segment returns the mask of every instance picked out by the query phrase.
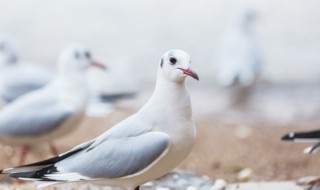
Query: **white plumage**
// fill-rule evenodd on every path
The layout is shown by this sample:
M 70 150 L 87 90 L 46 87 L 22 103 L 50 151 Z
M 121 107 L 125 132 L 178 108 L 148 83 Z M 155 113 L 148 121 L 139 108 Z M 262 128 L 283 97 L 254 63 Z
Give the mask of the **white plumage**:
M 198 80 L 198 76 L 190 67 L 191 60 L 189 56 L 186 52 L 179 50 L 171 50 L 164 54 L 158 66 L 158 75 L 155 89 L 153 95 L 145 105 L 135 114 L 122 121 L 95 139 L 82 144 L 67 152 L 57 157 L 37 163 L 7 170 L 3 170 L 2 173 L 12 173 L 11 176 L 22 179 L 32 179 L 52 182 L 60 182 L 89 181 L 96 184 L 121 187 L 129 190 L 138 189 L 140 185 L 164 175 L 180 164 L 188 155 L 191 151 L 195 142 L 196 132 L 195 124 L 193 119 L 190 98 L 185 82 L 186 77 L 190 76 Z M 20 173 L 22 169 L 30 172 Z

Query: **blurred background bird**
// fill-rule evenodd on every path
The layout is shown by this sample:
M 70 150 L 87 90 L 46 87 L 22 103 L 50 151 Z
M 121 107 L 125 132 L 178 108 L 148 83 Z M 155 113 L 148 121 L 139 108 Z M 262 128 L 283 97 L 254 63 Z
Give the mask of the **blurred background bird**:
M 314 131 L 296 132 L 292 132 L 283 136 L 282 139 L 282 140 L 286 141 L 301 142 L 316 142 L 316 144 L 305 149 L 304 148 L 304 153 L 307 154 L 311 154 L 317 152 L 320 147 L 320 130 L 312 130 Z
M 217 55 L 218 72 L 217 77 L 217 81 L 220 86 L 228 89 L 228 95 L 230 98 L 231 106 L 241 105 L 245 104 L 256 81 L 260 73 L 262 61 L 260 49 L 254 34 L 253 27 L 255 16 L 254 11 L 248 8 L 244 8 L 239 10 L 238 10 L 233 19 L 232 25 L 222 38 L 221 43 L 216 53 Z
M 74 130 L 79 124 L 83 117 L 88 100 L 89 94 L 85 78 L 85 72 L 89 66 L 96 66 L 105 69 L 105 66 L 96 62 L 92 59 L 90 51 L 83 44 L 73 44 L 62 51 L 58 61 L 58 73 L 55 79 L 42 88 L 31 92 L 18 98 L 17 100 L 3 108 L 0 112 L 0 140 L 5 143 L 12 145 L 17 145 L 22 147 L 21 149 L 19 165 L 24 163 L 25 156 L 28 151 L 29 146 L 34 145 L 38 145 L 42 143 L 49 143 L 50 148 L 52 155 L 57 155 L 57 151 L 52 142 L 57 138 L 67 134 Z M 12 77 L 20 77 L 17 75 Z
M 5 103 L 9 103 L 13 101 L 23 95 L 32 91 L 40 88 L 44 86 L 50 82 L 54 77 L 54 73 L 48 70 L 20 60 L 17 50 L 16 50 L 12 41 L 8 36 L 2 34 L 0 37 L 0 97 Z
M 19 59 L 19 55 L 14 45 L 14 41 L 8 36 L 3 33 L 0 37 L 0 96 L 4 104 L 8 104 L 23 95 L 38 89 L 46 85 L 56 77 L 56 72 L 42 67 L 41 66 L 24 62 Z M 113 111 L 114 111 L 114 106 L 118 101 L 133 98 L 136 94 L 137 88 L 133 85 L 128 85 L 119 80 L 115 81 L 110 80 L 109 75 L 115 73 L 112 71 L 107 71 L 99 69 L 91 68 L 85 73 L 90 93 L 90 100 L 86 110 L 86 115 L 94 117 L 105 117 Z M 100 82 L 105 81 L 107 82 Z

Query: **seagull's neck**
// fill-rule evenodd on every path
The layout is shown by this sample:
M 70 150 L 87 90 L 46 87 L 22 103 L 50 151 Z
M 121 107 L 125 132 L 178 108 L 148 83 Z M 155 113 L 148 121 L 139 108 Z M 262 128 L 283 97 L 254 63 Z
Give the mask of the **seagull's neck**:
M 55 89 L 56 87 L 59 89 L 60 95 L 61 98 L 68 101 L 74 101 L 80 103 L 78 104 L 82 104 L 87 101 L 88 95 L 88 90 L 86 82 L 84 75 L 84 73 L 71 72 L 69 73 L 59 73 L 54 83 Z
M 158 76 L 155 89 L 153 94 L 146 105 L 140 110 L 140 114 L 142 112 L 153 115 L 164 117 L 168 114 L 172 116 L 173 115 L 179 115 L 185 118 L 191 118 L 192 114 L 190 98 L 186 85 L 184 81 L 179 83 L 173 82 Z
M 178 100 L 180 96 L 188 95 L 187 96 L 189 99 L 189 94 L 187 90 L 185 82 L 173 82 L 168 80 L 161 77 L 158 77 L 156 84 L 156 85 L 152 98 L 158 99 L 162 99 L 163 101 L 167 101 L 167 102 L 176 100 L 177 98 Z
M 86 84 L 85 77 L 84 73 L 78 72 L 71 72 L 69 73 L 59 73 L 57 79 L 61 84 L 62 87 L 66 88 L 66 90 L 70 90 L 72 91 L 78 89 L 86 89 Z

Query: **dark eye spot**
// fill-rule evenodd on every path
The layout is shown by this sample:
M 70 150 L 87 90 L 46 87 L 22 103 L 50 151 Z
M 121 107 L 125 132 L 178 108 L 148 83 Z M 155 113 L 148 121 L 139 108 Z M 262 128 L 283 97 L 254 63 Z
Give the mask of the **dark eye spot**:
M 176 64 L 177 60 L 176 58 L 172 57 L 170 57 L 169 60 L 172 65 Z
M 91 58 L 91 54 L 89 52 L 85 52 L 85 56 L 88 60 L 89 59 Z
M 74 55 L 77 60 L 78 58 L 79 60 L 80 56 L 79 52 L 75 52 L 75 53 Z
M 162 69 L 163 65 L 163 57 L 161 60 L 160 66 Z

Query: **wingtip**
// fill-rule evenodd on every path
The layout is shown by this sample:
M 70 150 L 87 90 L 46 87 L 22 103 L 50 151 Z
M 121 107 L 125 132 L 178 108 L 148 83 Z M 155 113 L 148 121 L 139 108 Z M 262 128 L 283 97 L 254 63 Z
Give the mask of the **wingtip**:
M 295 136 L 295 134 L 294 133 L 290 133 L 288 134 L 287 134 L 283 136 L 282 136 L 281 140 L 286 141 L 290 141 L 294 140 Z
M 316 148 L 312 146 L 310 147 L 306 147 L 308 148 L 304 149 L 303 153 L 306 154 L 315 154 L 313 153 L 317 152 L 317 148 Z
M 5 169 L 0 170 L 0 174 L 8 174 L 10 172 L 7 172 L 11 170 L 15 168 L 7 168 Z

